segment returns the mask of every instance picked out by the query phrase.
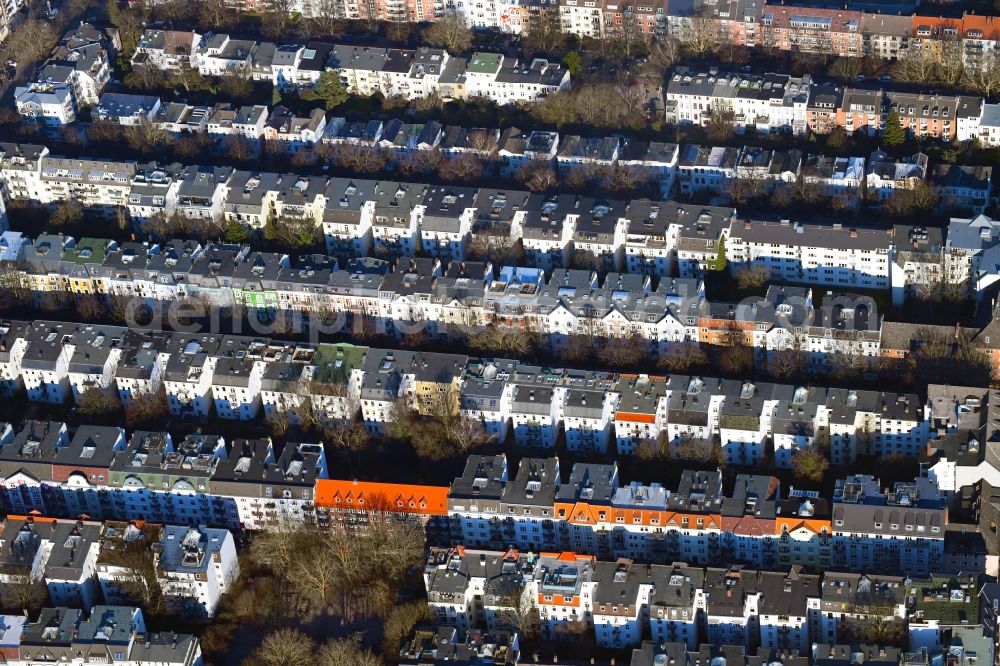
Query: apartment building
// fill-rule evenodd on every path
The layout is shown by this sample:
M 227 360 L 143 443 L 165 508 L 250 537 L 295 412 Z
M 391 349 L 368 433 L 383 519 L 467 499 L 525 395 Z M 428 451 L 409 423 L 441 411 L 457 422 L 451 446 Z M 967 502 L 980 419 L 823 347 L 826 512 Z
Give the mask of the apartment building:
M 858 57 L 864 53 L 863 34 L 861 28 L 861 12 L 844 9 L 834 9 L 800 6 L 789 6 L 766 3 L 761 10 L 758 44 L 767 48 L 774 48 L 784 51 L 797 51 L 832 54 L 842 57 Z
M 864 614 L 908 632 L 913 645 L 939 651 L 944 637 L 943 624 L 952 616 L 934 604 L 937 590 L 962 592 L 963 610 L 974 603 L 975 577 L 958 579 L 837 573 L 811 574 L 796 566 L 780 570 L 758 570 L 742 567 L 704 568 L 681 565 L 639 565 L 626 558 L 603 560 L 565 551 L 534 554 L 512 549 L 504 551 L 478 550 L 460 545 L 431 549 L 423 573 L 429 603 L 440 625 L 462 632 L 480 624 L 494 631 L 517 604 L 529 604 L 537 611 L 547 640 L 569 639 L 567 630 L 573 624 L 607 648 L 637 647 L 636 653 L 650 648 L 641 638 L 649 631 L 662 651 L 673 645 L 678 653 L 696 649 L 698 638 L 689 634 L 693 624 L 702 630 L 716 650 L 750 650 L 786 655 L 782 664 L 814 651 L 820 664 L 835 658 L 833 645 L 850 633 L 850 627 Z M 875 649 L 872 661 L 879 662 L 886 649 Z M 930 618 L 920 612 L 925 604 Z
M 313 42 L 304 45 L 276 44 L 235 39 L 224 33 L 207 35 L 147 29 L 132 57 L 133 66 L 154 68 L 169 71 L 192 68 L 208 76 L 233 76 L 250 74 L 256 78 L 269 78 L 279 90 L 292 90 L 314 85 L 323 71 L 336 71 L 349 90 L 366 96 L 378 92 L 386 96 L 413 99 L 437 93 L 448 99 L 457 92 L 452 82 L 471 74 L 469 95 L 487 97 L 501 104 L 535 100 L 542 96 L 570 88 L 570 75 L 562 65 L 539 59 L 523 62 L 496 54 L 480 54 L 471 61 L 451 57 L 445 50 L 425 48 L 415 50 L 362 47 Z M 406 20 L 433 20 L 439 12 L 418 2 L 414 12 L 408 12 Z M 496 61 L 496 68 L 483 67 L 480 61 Z
M 965 285 L 967 293 L 977 297 L 985 289 L 996 281 L 993 268 L 996 264 L 993 257 L 994 250 L 1000 237 L 1000 223 L 983 214 L 972 218 L 951 218 L 946 237 L 944 256 L 945 281 L 952 284 Z
M 869 136 L 879 136 L 884 129 L 884 124 L 887 118 L 884 95 L 882 90 L 872 91 L 873 90 L 846 87 L 843 91 L 841 106 L 837 110 L 837 125 L 843 127 L 848 134 L 860 131 L 865 133 Z
M 958 109 L 962 101 L 956 96 L 946 96 L 926 94 L 916 94 L 887 91 L 886 96 L 887 113 L 894 110 L 898 115 L 902 127 L 909 134 L 917 138 L 939 138 L 947 141 L 956 138 Z
M 238 439 L 229 442 L 226 457 L 220 461 L 212 478 L 213 494 L 227 497 L 227 504 L 235 508 L 235 515 L 231 514 L 226 521 L 231 525 L 237 524 L 243 529 L 256 529 L 278 522 L 314 522 L 314 491 L 317 479 L 329 478 L 327 462 L 321 445 L 310 443 L 288 443 L 278 453 L 268 437 L 254 440 Z
M 883 492 L 877 479 L 853 477 L 842 482 L 832 500 L 792 491 L 784 498 L 775 479 L 742 475 L 728 492 L 719 473 L 684 471 L 676 490 L 636 482 L 621 484 L 615 465 L 575 464 L 563 482 L 557 458 L 526 458 L 512 475 L 503 455 L 470 457 L 464 472 L 448 490 L 369 487 L 353 490 L 348 482 L 328 482 L 325 460 L 317 444 L 288 444 L 278 453 L 268 440 L 232 440 L 204 434 L 189 435 L 176 445 L 167 433 L 134 432 L 126 444 L 120 429 L 83 426 L 70 438 L 63 423 L 29 422 L 0 449 L 0 472 L 4 477 L 3 505 L 10 514 L 26 515 L 33 511 L 55 516 L 90 516 L 115 520 L 152 519 L 169 523 L 252 529 L 287 520 L 326 524 L 363 494 L 374 503 L 380 494 L 388 509 L 434 522 L 436 538 L 446 535 L 480 547 L 511 547 L 544 551 L 566 549 L 607 558 L 623 557 L 645 562 L 666 559 L 710 565 L 727 560 L 760 567 L 813 565 L 817 560 L 844 570 L 907 571 L 916 576 L 958 565 L 963 542 L 950 538 L 943 493 L 933 481 L 923 477 Z M 814 429 L 828 428 L 832 458 L 850 461 L 852 449 L 886 455 L 925 448 L 924 422 L 905 412 L 908 398 L 889 403 L 890 396 L 860 392 L 843 398 L 831 390 L 825 403 L 815 396 Z M 738 430 L 725 404 L 726 396 L 709 397 L 708 429 Z M 772 427 L 809 417 L 805 400 L 792 398 L 793 411 L 803 404 L 803 416 L 786 415 L 788 402 L 777 402 L 771 416 Z M 690 428 L 691 421 L 677 423 L 680 413 L 696 414 L 690 381 L 678 402 L 680 412 L 667 408 L 669 423 Z M 81 576 L 61 571 L 51 577 L 70 592 Z M 942 479 L 947 470 L 939 464 L 933 473 Z M 109 585 L 113 587 L 116 570 L 108 569 Z
M 100 525 L 89 521 L 65 520 L 28 516 L 8 516 L 4 523 L 1 538 L 10 547 L 4 551 L 2 566 L 4 570 L 0 584 L 6 586 L 14 584 L 17 576 L 25 575 L 33 582 L 39 582 L 45 585 L 51 601 L 62 605 L 91 607 L 101 599 L 95 576 L 100 536 Z
M 168 525 L 163 527 L 161 539 L 154 551 L 154 564 L 167 607 L 179 615 L 189 617 L 212 617 L 219 604 L 221 596 L 231 588 L 239 574 L 239 567 L 233 535 L 229 530 L 200 527 L 188 527 Z
M 110 655 L 118 663 L 133 666 L 157 662 L 166 666 L 197 666 L 201 661 L 201 651 L 197 636 L 172 632 L 147 632 L 141 609 L 134 607 L 97 605 L 87 611 L 63 607 L 45 607 L 35 620 L 23 618 L 18 624 L 21 628 L 20 636 L 12 640 L 7 659 L 9 663 L 25 665 L 49 659 L 60 660 L 73 659 L 84 665 L 107 663 Z M 10 616 L 4 616 L 5 626 L 14 626 Z
M 773 131 L 803 135 L 807 129 L 807 114 L 812 84 L 810 76 L 798 77 L 771 73 L 760 76 L 714 71 L 694 73 L 684 67 L 677 67 L 668 81 L 666 89 L 666 120 L 670 123 L 707 125 L 712 118 L 731 115 L 731 121 L 739 133 L 748 129 L 766 133 Z
M 455 627 L 422 628 L 418 627 L 410 638 L 402 645 L 399 656 L 401 664 L 407 664 L 415 666 L 428 663 L 429 659 L 436 663 L 492 663 L 501 666 L 516 666 L 520 658 L 519 637 L 517 631 L 499 630 L 490 632 L 474 629 L 467 632 L 463 642 Z
M 133 126 L 153 122 L 161 107 L 161 101 L 159 97 L 147 95 L 137 95 L 122 93 L 104 93 L 91 111 L 92 119 L 116 125 L 127 126 Z
M 960 210 L 976 215 L 983 214 L 991 196 L 992 190 L 992 166 L 940 165 L 933 166 L 928 177 L 931 190 L 937 201 L 936 205 L 939 210 Z
M 724 192 L 737 178 L 737 169 L 742 152 L 737 148 L 718 146 L 714 147 L 689 144 L 684 147 L 677 165 L 679 189 L 682 194 L 690 195 L 700 192 Z
M 868 159 L 865 180 L 866 195 L 870 201 L 882 203 L 893 197 L 897 191 L 913 191 L 926 181 L 928 166 L 928 156 L 921 153 L 899 159 L 893 159 L 883 151 L 877 149 Z
M 732 223 L 726 247 L 731 269 L 735 271 L 746 265 L 764 266 L 775 281 L 861 288 L 884 289 L 890 287 L 890 258 L 887 246 L 888 234 L 881 230 L 858 228 L 845 229 L 839 223 L 832 226 L 793 224 L 789 222 L 769 222 L 748 221 Z
M 803 183 L 816 187 L 823 196 L 828 197 L 839 206 L 846 208 L 855 208 L 860 205 L 865 177 L 865 159 L 861 157 L 835 157 L 816 154 L 810 154 L 806 158 L 801 171 Z
M 196 51 L 202 37 L 194 32 L 163 30 L 147 30 L 143 34 L 131 59 L 133 66 L 147 66 L 166 71 L 176 71 L 197 66 Z
M 47 82 L 35 83 L 15 88 L 14 99 L 17 112 L 31 122 L 44 126 L 53 126 L 57 127 L 68 125 L 76 120 L 76 111 L 74 107 L 71 87 L 64 84 L 51 84 Z
M 634 332 L 663 348 L 670 342 L 694 341 L 700 344 L 719 344 L 720 321 L 737 316 L 720 303 L 711 319 L 712 334 L 697 335 L 698 308 L 707 307 L 698 284 L 690 279 L 661 279 L 656 288 L 642 275 L 609 273 L 601 284 L 594 273 L 553 268 L 548 282 L 539 281 L 537 269 L 502 269 L 497 280 L 492 267 L 466 262 L 442 274 L 434 261 L 408 260 L 391 271 L 388 263 L 368 258 L 348 261 L 343 268 L 314 258 L 250 252 L 245 248 L 174 241 L 154 247 L 129 242 L 121 247 L 101 240 L 42 236 L 31 243 L 17 242 L 18 265 L 29 288 L 38 294 L 138 296 L 156 302 L 194 296 L 214 306 L 251 308 L 273 318 L 280 311 L 342 311 L 397 328 L 421 323 L 435 337 L 449 337 L 455 324 L 498 321 L 549 333 L 559 346 L 571 335 L 627 337 Z M 956 219 L 946 263 L 943 245 L 923 243 L 920 230 L 900 230 L 910 241 L 904 245 L 894 229 L 886 231 L 818 225 L 733 219 L 732 209 L 701 206 L 597 201 L 575 196 L 539 197 L 541 212 L 520 218 L 532 262 L 557 267 L 567 255 L 609 268 L 632 265 L 642 273 L 675 262 L 681 275 L 695 276 L 718 261 L 723 238 L 731 238 L 725 253 L 733 271 L 758 258 L 784 281 L 828 286 L 894 288 L 900 297 L 932 287 L 937 266 L 951 267 L 948 282 L 965 283 L 986 237 L 977 231 L 973 250 L 961 251 L 961 222 Z M 122 359 L 122 331 L 92 327 L 80 333 L 85 348 L 80 352 L 89 365 L 73 371 L 75 391 L 91 384 L 109 387 L 113 366 Z M 189 381 L 196 395 L 206 398 L 212 383 L 194 345 L 186 355 L 174 355 L 168 364 L 167 382 Z M 253 416 L 260 391 L 257 371 L 250 365 L 242 375 L 240 395 L 219 384 L 237 410 L 221 405 L 227 415 Z M 409 201 L 410 220 L 427 208 L 409 198 L 407 188 L 392 189 L 383 191 L 386 213 L 397 212 L 393 202 Z M 409 248 L 408 239 L 388 236 L 389 215 L 379 237 L 386 247 Z M 57 329 L 41 335 L 57 356 L 65 352 Z M 574 233 L 549 234 L 552 219 L 573 221 Z M 44 383 L 61 385 L 70 372 L 53 366 Z M 46 365 L 37 349 L 28 356 L 27 366 Z M 993 281 L 989 272 L 977 277 L 979 294 Z M 186 404 L 193 398 L 180 396 L 182 387 L 169 384 L 170 394 Z M 186 356 L 196 360 L 197 373 L 178 366 Z M 28 388 L 35 391 L 41 376 L 27 372 Z M 464 209 L 459 218 L 469 220 L 486 213 Z M 646 259 L 644 247 L 654 244 L 657 255 Z M 390 224 L 406 225 L 406 217 L 397 213 Z M 486 194 L 507 207 L 506 195 Z M 486 221 L 471 224 L 494 223 L 493 202 Z M 764 338 L 757 336 L 747 343 L 762 347 Z M 205 405 L 198 404 L 198 414 L 205 415 Z M 533 286 L 522 284 L 534 274 Z M 989 226 L 986 217 L 974 224 Z M 172 370 L 188 372 L 181 379 Z M 482 301 L 473 298 L 482 289 Z

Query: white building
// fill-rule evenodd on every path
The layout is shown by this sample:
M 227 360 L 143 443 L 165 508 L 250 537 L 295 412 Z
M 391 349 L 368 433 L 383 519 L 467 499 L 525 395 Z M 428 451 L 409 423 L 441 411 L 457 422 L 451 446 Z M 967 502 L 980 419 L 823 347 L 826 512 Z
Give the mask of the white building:
M 230 530 L 201 527 L 197 528 L 173 525 L 164 526 L 158 551 L 154 551 L 156 558 L 157 576 L 167 607 L 185 617 L 213 617 L 222 596 L 232 587 L 239 575 L 239 566 L 234 539 Z
M 118 125 L 130 126 L 153 122 L 160 109 L 161 101 L 157 96 L 135 95 L 120 93 L 104 93 L 91 112 L 94 120 L 103 121 Z
M 777 222 L 749 221 L 733 221 L 725 248 L 731 271 L 735 272 L 745 266 L 761 266 L 768 270 L 772 280 L 791 283 L 844 286 L 871 289 L 884 289 L 890 287 L 890 234 L 882 230 L 859 228 L 845 228 L 839 224 L 827 226 L 792 223 L 788 221 Z
M 146 30 L 143 35 L 132 58 L 133 66 L 145 66 L 164 71 L 178 71 L 196 67 L 196 53 L 201 37 L 198 33 L 181 31 L 163 30 Z
M 70 124 L 77 118 L 72 97 L 72 88 L 67 85 L 39 83 L 33 83 L 27 86 L 18 86 L 15 90 L 15 105 L 18 113 L 42 125 L 49 126 L 61 126 Z

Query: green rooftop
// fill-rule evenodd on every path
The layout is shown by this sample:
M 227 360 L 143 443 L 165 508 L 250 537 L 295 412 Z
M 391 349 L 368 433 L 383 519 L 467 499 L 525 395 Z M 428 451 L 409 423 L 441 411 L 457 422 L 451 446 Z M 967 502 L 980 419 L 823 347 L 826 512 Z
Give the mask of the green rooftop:
M 475 52 L 470 59 L 466 68 L 467 73 L 478 73 L 489 74 L 496 73 L 500 68 L 502 55 L 497 53 Z
M 925 621 L 936 620 L 942 625 L 974 625 L 978 623 L 979 600 L 977 590 L 977 580 L 973 577 L 956 577 L 948 578 L 942 577 L 910 582 L 907 586 L 907 601 L 911 618 L 919 613 L 919 618 Z
M 109 242 L 107 239 L 91 238 L 84 237 L 80 239 L 75 246 L 64 251 L 61 260 L 78 264 L 102 264 L 105 257 L 106 248 Z
M 314 360 L 316 367 L 314 381 L 327 384 L 346 384 L 353 369 L 360 367 L 364 356 L 370 348 L 362 346 L 341 343 L 339 344 L 320 344 L 317 348 Z

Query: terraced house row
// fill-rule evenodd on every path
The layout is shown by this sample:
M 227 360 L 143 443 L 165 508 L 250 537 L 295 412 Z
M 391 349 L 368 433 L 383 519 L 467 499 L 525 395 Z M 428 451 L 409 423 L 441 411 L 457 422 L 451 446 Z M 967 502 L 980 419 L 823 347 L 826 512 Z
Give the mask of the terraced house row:
M 85 515 L 97 520 L 143 520 L 172 525 L 208 525 L 218 527 L 255 529 L 285 520 L 316 523 L 314 499 L 317 479 L 328 476 L 322 445 L 290 443 L 277 452 L 269 439 L 225 441 L 220 435 L 191 434 L 175 443 L 168 432 L 133 431 L 127 439 L 125 431 L 118 427 L 80 426 L 71 433 L 63 422 L 28 420 L 16 429 L 3 423 L 0 468 L 5 479 L 3 504 L 8 514 L 30 516 L 43 515 L 75 519 Z M 193 607 L 204 605 L 199 614 L 214 613 L 214 602 L 204 594 L 193 596 Z M 224 563 L 210 584 L 218 587 L 229 576 L 230 564 Z M 229 547 L 220 541 L 216 548 Z M 109 599 L 116 597 L 105 589 Z
M 501 550 L 510 547 L 533 551 L 570 550 L 603 558 L 625 557 L 644 562 L 678 561 L 703 564 L 740 563 L 768 569 L 793 565 L 874 572 L 985 571 L 993 565 L 983 541 L 967 524 L 949 522 L 946 496 L 930 478 L 920 478 L 883 492 L 877 479 L 859 475 L 839 480 L 833 498 L 790 488 L 785 496 L 776 477 L 741 474 L 727 490 L 719 472 L 683 470 L 675 491 L 657 483 L 621 482 L 615 464 L 575 463 L 566 478 L 561 477 L 558 458 L 522 458 L 516 472 L 509 475 L 504 456 L 471 456 L 462 475 L 452 483 L 447 496 L 451 538 L 455 543 Z M 349 497 L 360 512 L 359 501 L 374 496 L 376 488 L 352 489 L 351 483 L 332 481 L 327 485 L 338 489 L 331 502 L 341 508 Z
M 279 44 L 234 38 L 227 34 L 189 32 L 153 29 L 145 31 L 131 57 L 132 66 L 166 72 L 193 70 L 205 76 L 237 75 L 268 82 L 283 91 L 312 87 L 326 70 L 337 73 L 345 87 L 353 93 L 413 99 L 436 94 L 444 99 L 487 98 L 499 104 L 530 101 L 570 87 L 570 74 L 561 64 L 540 58 L 524 60 L 487 52 L 476 52 L 468 58 L 454 57 L 441 48 L 396 49 L 313 42 L 305 44 Z M 161 104 L 157 97 L 108 93 L 98 98 L 108 82 L 111 61 L 120 44 L 115 35 L 105 35 L 85 22 L 64 36 L 61 45 L 78 53 L 69 63 L 58 48 L 33 81 L 16 89 L 15 102 L 18 112 L 45 126 L 56 127 L 74 122 L 79 112 L 97 104 L 92 117 L 122 124 L 132 124 L 152 119 Z M 253 124 L 249 118 L 240 124 Z
M 548 278 L 542 269 L 451 260 L 445 268 L 439 259 L 402 257 L 393 263 L 368 257 L 340 262 L 332 257 L 254 252 L 245 246 L 177 240 L 153 244 L 47 234 L 31 240 L 14 231 L 0 234 L 0 264 L 11 293 L 31 303 L 93 297 L 135 315 L 142 305 L 160 311 L 165 304 L 181 300 L 195 301 L 203 307 L 253 312 L 256 317 L 271 321 L 279 317 L 299 328 L 326 319 L 336 332 L 363 331 L 366 326 L 398 337 L 416 331 L 444 341 L 495 325 L 542 334 L 557 352 L 573 339 L 623 339 L 665 355 L 734 345 L 752 348 L 761 363 L 791 351 L 807 371 L 825 371 L 844 363 L 860 363 L 890 371 L 899 370 L 921 343 L 946 339 L 976 345 L 997 368 L 999 344 L 991 323 L 984 329 L 909 324 L 884 320 L 871 296 L 850 293 L 851 277 L 861 276 L 863 286 L 882 286 L 862 272 L 872 265 L 888 263 L 887 255 L 871 245 L 854 257 L 854 264 L 829 267 L 830 252 L 810 247 L 808 273 L 785 255 L 766 256 L 760 243 L 747 241 L 752 232 L 778 234 L 805 247 L 815 238 L 845 241 L 842 252 L 891 234 L 748 222 L 735 224 L 726 254 L 734 265 L 773 266 L 771 275 L 793 281 L 802 275 L 826 282 L 828 290 L 771 285 L 764 297 L 751 297 L 738 302 L 706 299 L 699 278 L 660 278 L 611 272 L 602 277 L 594 270 L 552 269 Z M 986 240 L 983 228 L 996 235 L 995 223 L 983 218 L 961 227 L 973 248 L 964 257 L 952 246 L 945 267 L 985 266 L 991 251 L 973 251 Z M 908 271 L 929 285 L 943 273 L 937 258 L 919 253 L 922 229 L 909 228 L 917 253 L 899 255 Z M 708 263 L 718 251 L 703 244 L 702 260 Z M 976 284 L 990 284 L 996 277 L 984 269 Z M 967 272 L 954 276 L 969 281 Z
M 313 86 L 324 71 L 335 71 L 349 90 L 364 95 L 380 93 L 388 97 L 418 98 L 436 93 L 444 98 L 486 97 L 502 104 L 529 100 L 570 87 L 570 75 L 562 65 L 541 58 L 525 61 L 490 52 L 477 52 L 468 58 L 453 56 L 445 50 L 423 47 L 416 50 L 311 42 L 304 44 L 279 44 L 237 39 L 227 34 L 146 30 L 132 58 L 132 66 L 148 66 L 167 72 L 185 68 L 196 69 L 205 76 L 248 75 L 255 80 L 271 81 L 277 89 L 290 90 Z
M 568 194 L 536 194 L 510 189 L 475 188 L 384 180 L 314 177 L 216 167 L 65 158 L 49 155 L 46 147 L 36 145 L 1 144 L 0 179 L 4 201 L 18 200 L 55 207 L 70 199 L 95 212 L 127 211 L 138 227 L 176 215 L 219 228 L 233 222 L 256 230 L 277 219 L 305 221 L 322 227 L 328 253 L 342 257 L 427 255 L 444 260 L 463 261 L 475 252 L 518 246 L 526 266 L 547 270 L 574 266 L 655 276 L 697 277 L 724 258 L 734 273 L 750 263 L 766 268 L 774 281 L 845 288 L 892 289 L 897 304 L 939 282 L 963 285 L 977 298 L 997 279 L 989 258 L 999 238 L 997 222 L 982 214 L 972 218 L 953 218 L 947 231 L 912 224 L 883 227 L 740 218 L 734 208 L 641 199 L 629 201 Z M 864 183 L 882 199 L 923 179 L 919 176 L 895 178 L 915 164 L 898 163 L 877 152 L 866 175 L 859 168 L 852 180 L 836 173 L 840 159 L 801 175 L 834 196 L 846 196 Z M 991 173 L 945 169 L 969 176 L 967 186 L 943 174 L 940 195 L 973 205 L 988 196 Z M 711 187 L 713 168 L 684 160 L 679 166 L 680 180 L 692 189 Z M 926 158 L 914 156 L 926 171 Z
M 191 434 L 175 442 L 167 432 L 134 431 L 129 437 L 118 427 L 79 426 L 71 435 L 64 423 L 28 420 L 17 431 L 5 424 L 0 442 L 0 474 L 3 478 L 2 503 L 8 514 L 133 521 L 255 529 L 290 521 L 331 528 L 360 527 L 374 515 L 409 516 L 424 522 L 430 543 L 530 550 L 568 550 L 604 558 L 627 557 L 646 562 L 681 561 L 708 565 L 737 562 L 764 568 L 800 565 L 857 571 L 925 573 L 995 570 L 995 558 L 973 525 L 949 522 L 948 495 L 927 477 L 883 491 L 877 479 L 858 475 L 842 481 L 832 499 L 791 488 L 785 496 L 776 477 L 740 474 L 731 490 L 724 487 L 720 472 L 685 470 L 675 491 L 657 483 L 621 483 L 615 464 L 576 463 L 564 479 L 557 458 L 523 458 L 516 474 L 509 475 L 504 455 L 470 455 L 463 473 L 448 487 L 328 479 L 321 445 L 288 443 L 278 452 L 269 439 L 227 441 L 217 435 Z M 212 614 L 216 596 L 226 584 L 228 564 L 191 601 L 202 614 Z M 97 594 L 93 585 L 85 590 L 65 581 L 64 595 Z
M 825 572 L 821 575 L 805 574 L 799 566 L 779 571 L 762 571 L 739 567 L 705 569 L 684 564 L 642 565 L 623 558 L 612 562 L 570 552 L 481 551 L 459 546 L 448 549 L 432 549 L 423 573 L 429 604 L 444 624 L 463 630 L 473 625 L 501 626 L 522 602 L 536 609 L 542 634 L 548 640 L 568 639 L 582 628 L 603 648 L 638 647 L 644 636 L 652 636 L 652 643 L 678 643 L 686 649 L 697 649 L 700 638 L 711 645 L 782 651 L 804 658 L 812 649 L 855 640 L 864 635 L 857 625 L 875 620 L 900 627 L 897 640 L 907 638 L 912 653 L 923 649 L 938 654 L 966 631 L 971 645 L 989 647 L 988 630 L 978 624 L 981 582 L 976 576 L 909 577 Z
M 56 519 L 33 515 L 25 516 L 9 515 L 0 528 L 0 543 L 4 544 L 0 557 L 0 585 L 15 583 L 21 576 L 45 586 L 51 604 L 88 609 L 99 603 L 119 604 L 128 602 L 128 587 L 136 552 L 152 552 L 152 571 L 162 592 L 167 611 L 188 618 L 209 618 L 214 615 L 222 597 L 236 581 L 239 571 L 234 537 L 228 530 L 203 526 L 163 525 L 139 520 L 98 522 L 82 519 Z M 88 436 L 99 437 L 98 431 L 91 430 Z
M 162 632 L 147 630 L 142 610 L 133 606 L 99 605 L 83 609 L 58 606 L 42 608 L 34 618 L 27 615 L 0 615 L 0 652 L 9 666 L 31 666 L 41 663 L 73 663 L 82 666 L 95 666 L 112 663 L 128 666 L 145 666 L 149 664 L 164 666 L 199 666 L 203 663 L 199 639 L 196 635 L 166 631 Z
M 884 130 L 889 114 L 895 111 L 904 130 L 911 136 L 921 139 L 933 138 L 963 142 L 975 140 L 985 145 L 1000 145 L 1000 105 L 988 102 L 981 96 L 916 92 L 894 88 L 890 82 L 849 86 L 819 83 L 808 74 L 796 77 L 781 73 L 754 74 L 713 69 L 693 70 L 686 66 L 677 66 L 666 82 L 666 120 L 672 123 L 706 126 L 714 114 L 731 113 L 734 127 L 740 132 L 751 130 L 763 133 L 780 132 L 796 134 L 827 134 L 838 127 L 850 134 L 861 132 L 871 136 L 880 136 Z
M 928 413 L 917 395 L 750 382 L 681 375 L 656 377 L 545 367 L 503 359 L 471 359 L 465 355 L 281 342 L 262 337 L 197 333 L 163 333 L 92 324 L 39 321 L 3 323 L 3 393 L 14 396 L 23 390 L 30 401 L 59 405 L 78 400 L 88 391 L 114 392 L 124 405 L 163 386 L 173 415 L 241 420 L 282 417 L 299 424 L 306 418 L 328 427 L 349 422 L 359 411 L 369 431 L 377 435 L 394 416 L 398 400 L 423 413 L 430 413 L 440 393 L 498 440 L 512 439 L 520 445 L 552 449 L 561 433 L 569 450 L 603 453 L 613 446 L 622 455 L 634 454 L 639 446 L 665 441 L 676 456 L 680 447 L 690 444 L 708 453 L 717 447 L 729 463 L 753 464 L 773 455 L 777 467 L 790 467 L 793 453 L 822 439 L 835 463 L 847 464 L 860 455 L 919 455 L 929 438 Z M 955 400 L 964 404 L 964 393 L 956 390 Z
M 442 0 L 407 0 L 403 2 L 340 0 L 329 2 L 295 0 L 288 9 L 306 16 L 321 14 L 356 20 L 433 21 L 448 15 L 457 16 L 473 29 L 490 29 L 519 34 L 541 13 L 556 13 L 563 31 L 582 37 L 631 40 L 665 38 L 710 40 L 728 44 L 851 57 L 871 56 L 894 60 L 912 51 L 955 56 L 968 66 L 988 66 L 1000 40 L 995 16 L 967 12 L 950 16 L 919 10 L 919 2 L 847 2 L 837 8 L 819 7 L 810 3 L 775 3 L 738 0 L 720 3 L 661 0 L 640 3 L 633 0 L 561 0 L 547 4 L 517 0 Z M 263 9 L 260 0 L 226 0 L 229 5 L 244 9 Z
M 292 259 L 285 254 L 253 252 L 245 246 L 174 240 L 161 245 L 90 238 L 75 239 L 61 234 L 42 235 L 32 241 L 13 231 L 0 234 L 5 274 L 15 294 L 28 299 L 94 297 L 102 299 L 132 299 L 152 305 L 193 298 L 210 307 L 252 309 L 265 318 L 283 317 L 296 320 L 339 313 L 339 331 L 365 324 L 398 335 L 418 329 L 432 337 L 447 338 L 488 325 L 502 325 L 548 335 L 557 349 L 574 336 L 635 339 L 662 352 L 681 351 L 691 346 L 745 345 L 766 352 L 800 351 L 814 369 L 827 369 L 837 361 L 886 358 L 905 359 L 921 337 L 953 335 L 947 327 L 917 326 L 882 320 L 872 297 L 828 290 L 814 302 L 812 288 L 771 286 L 765 296 L 736 302 L 707 300 L 699 278 L 661 278 L 610 272 L 601 281 L 596 270 L 552 269 L 548 278 L 542 269 L 458 261 L 449 262 L 446 268 L 434 258 L 399 258 L 393 263 L 373 258 L 349 259 L 342 265 L 332 257 L 305 255 Z M 733 238 L 730 261 L 773 262 L 783 269 L 779 277 L 804 275 L 801 269 L 781 267 L 781 258 L 761 257 L 751 245 L 739 260 L 733 256 L 744 247 Z M 810 270 L 833 287 L 835 274 L 853 275 L 851 267 L 815 268 Z M 962 336 L 971 337 L 989 354 L 996 344 L 976 329 L 960 329 Z M 930 269 L 921 275 L 919 263 L 912 271 L 918 275 L 940 276 L 940 265 L 929 260 Z M 789 237 L 809 237 L 794 227 L 774 226 Z M 861 260 L 887 262 L 878 250 L 870 249 Z M 823 261 L 824 254 L 813 249 L 813 261 Z M 747 223 L 739 233 L 748 234 L 752 227 Z M 956 250 L 949 255 L 959 267 Z M 827 229 L 828 239 L 839 232 Z M 713 261 L 705 251 L 703 261 Z

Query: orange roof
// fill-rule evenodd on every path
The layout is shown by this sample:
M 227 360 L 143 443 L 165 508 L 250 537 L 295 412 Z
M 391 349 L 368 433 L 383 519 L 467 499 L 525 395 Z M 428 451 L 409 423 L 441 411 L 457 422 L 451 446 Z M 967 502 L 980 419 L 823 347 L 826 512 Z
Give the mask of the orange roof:
M 557 594 L 547 595 L 543 592 L 537 593 L 537 602 L 539 606 L 579 606 L 581 601 L 580 595 Z M 546 600 L 546 596 L 550 596 L 552 600 Z
M 800 528 L 804 528 L 816 534 L 820 534 L 825 526 L 827 532 L 830 533 L 831 529 L 831 521 L 827 519 L 804 518 L 788 516 L 790 517 L 777 517 L 775 524 L 775 534 L 780 535 L 784 526 L 787 526 L 787 530 L 791 532 Z
M 33 510 L 27 515 L 8 514 L 6 518 L 8 519 L 26 521 L 30 519 L 35 522 L 50 523 L 57 522 L 57 518 L 45 516 L 36 510 Z
M 687 529 L 696 528 L 701 529 L 720 529 L 721 518 L 721 514 L 709 514 L 687 513 L 678 512 L 671 515 L 666 523 L 673 526 L 683 526 L 683 519 L 688 518 L 688 523 Z M 697 522 L 700 518 L 703 521 L 702 526 L 699 528 Z
M 996 39 L 1000 28 L 995 16 L 967 14 L 963 19 L 962 24 L 962 32 L 964 37 L 968 37 L 970 31 L 975 30 L 980 31 L 985 39 Z
M 447 515 L 447 506 L 448 486 L 431 486 L 321 479 L 316 482 L 316 505 L 338 509 L 342 508 L 384 510 L 424 515 Z
M 552 558 L 559 561 L 570 562 L 575 562 L 582 559 L 586 560 L 595 561 L 596 557 L 592 555 L 583 554 L 579 554 L 569 551 L 557 552 L 543 552 L 540 553 L 539 557 L 546 558 Z
M 616 414 L 616 420 L 633 422 L 648 423 L 655 423 L 655 415 L 639 413 L 633 413 L 618 411 Z
M 941 31 L 946 28 L 952 28 L 956 30 L 960 30 L 962 26 L 962 19 L 928 16 L 913 15 L 912 20 L 912 29 L 914 36 L 922 26 L 931 29 L 932 36 L 937 37 L 941 36 Z

